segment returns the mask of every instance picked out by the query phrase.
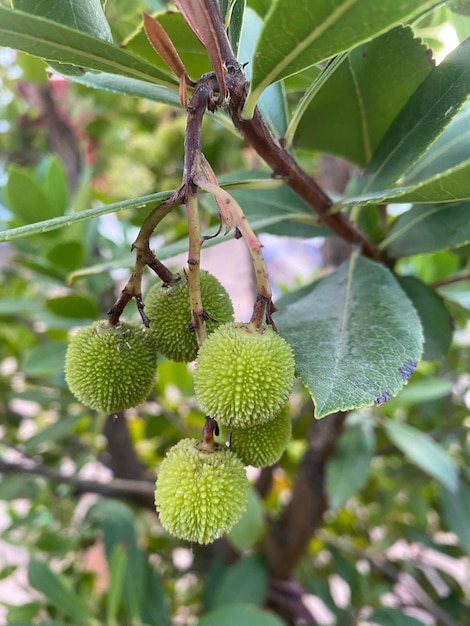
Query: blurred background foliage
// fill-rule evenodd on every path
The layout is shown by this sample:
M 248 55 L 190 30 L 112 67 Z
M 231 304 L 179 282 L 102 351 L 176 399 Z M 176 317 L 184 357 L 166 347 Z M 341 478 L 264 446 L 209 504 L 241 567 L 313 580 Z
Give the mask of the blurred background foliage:
M 0 622 L 11 624 L 167 625 L 172 624 L 276 626 L 288 622 L 264 609 L 295 598 L 298 623 L 396 625 L 467 624 L 470 607 L 470 477 L 469 468 L 470 336 L 468 329 L 470 294 L 468 246 L 404 258 L 398 263 L 404 286 L 420 305 L 412 279 L 439 288 L 435 335 L 431 335 L 427 355 L 405 390 L 382 407 L 351 412 L 325 473 L 330 506 L 322 526 L 297 564 L 289 588 L 269 580 L 263 557 L 271 520 L 278 516 L 290 498 L 309 437 L 313 409 L 307 392 L 298 385 L 289 403 L 293 421 L 293 439 L 278 466 L 252 474 L 253 486 L 248 511 L 229 537 L 204 548 L 182 544 L 162 531 L 152 507 L 154 474 L 167 449 L 184 436 L 199 436 L 203 418 L 194 400 L 190 367 L 160 359 L 156 386 L 148 402 L 123 416 L 103 418 L 74 401 L 64 381 L 63 364 L 69 331 L 105 315 L 119 293 L 134 261 L 130 249 L 147 209 L 134 208 L 0 245 L 0 550 L 13 547 L 0 562 L 0 591 L 15 588 L 15 598 L 6 590 L 1 598 Z M 42 60 L 1 48 L 0 77 L 0 230 L 178 187 L 182 173 L 185 112 L 179 108 L 90 88 L 50 74 Z M 331 250 L 320 238 L 312 244 L 279 236 L 271 229 L 266 251 L 277 293 L 286 293 L 319 275 L 331 261 Z M 263 170 L 261 160 L 214 115 L 204 122 L 204 152 L 220 179 L 236 170 Z M 167 4 L 158 0 L 109 0 L 105 8 L 114 39 L 137 51 L 143 44 L 136 32 L 142 10 L 159 11 Z M 469 33 L 468 20 L 441 6 L 415 28 L 438 55 L 450 35 Z M 181 208 L 167 216 L 152 243 L 167 256 L 185 251 L 186 224 Z M 301 146 L 296 153 L 303 167 L 339 193 L 345 185 L 331 178 L 331 159 Z M 287 106 L 292 110 L 316 68 L 287 79 Z M 448 459 L 460 469 L 460 490 L 453 494 Z M 356 169 L 337 159 L 334 166 L 346 180 Z M 205 227 L 218 227 L 210 202 L 203 217 Z M 192 59 L 195 75 L 207 70 L 206 58 Z M 254 0 L 248 4 L 262 16 L 270 2 Z M 360 218 L 372 234 L 375 225 L 365 211 Z M 407 432 L 389 425 L 407 421 Z M 252 284 L 240 289 L 250 301 Z M 223 270 L 237 281 L 236 267 Z M 137 317 L 131 303 L 125 315 Z M 285 256 L 299 260 L 289 268 Z M 457 274 L 467 280 L 447 280 Z

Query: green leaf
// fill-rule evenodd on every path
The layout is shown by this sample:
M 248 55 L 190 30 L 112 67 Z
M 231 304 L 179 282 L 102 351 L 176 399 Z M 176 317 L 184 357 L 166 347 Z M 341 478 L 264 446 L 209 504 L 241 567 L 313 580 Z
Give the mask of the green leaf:
M 159 204 L 170 196 L 172 192 L 161 192 L 115 203 L 96 208 L 86 210 L 76 213 L 26 225 L 21 227 L 11 229 L 4 231 L 0 231 L 0 242 L 12 240 L 32 235 L 44 233 L 80 222 L 86 221 L 103 215 L 133 208 L 143 209 L 144 211 Z
M 49 0 L 46 2 L 38 2 L 38 0 L 13 0 L 12 3 L 13 8 L 30 14 L 48 19 L 73 29 L 93 35 L 97 38 L 112 42 L 112 36 L 110 28 L 103 11 L 100 0 Z
M 172 81 L 167 75 L 149 62 L 115 45 L 86 34 L 48 20 L 0 6 L 0 45 L 14 48 L 45 59 L 53 60 L 87 69 L 111 73 L 160 84 L 171 85 Z
M 91 508 L 88 513 L 88 519 L 98 525 L 102 529 L 108 567 L 110 567 L 114 546 L 119 544 L 124 548 L 126 555 L 126 570 L 122 598 L 131 616 L 140 622 L 140 608 L 144 593 L 145 571 L 145 556 L 138 544 L 134 523 L 134 513 L 128 506 L 117 500 L 108 499 L 100 501 Z
M 259 540 L 265 527 L 264 513 L 264 509 L 262 501 L 259 495 L 254 489 L 250 489 L 248 496 L 248 502 L 247 507 L 240 520 L 235 525 L 227 536 L 227 538 L 234 547 L 241 552 L 250 548 Z
M 57 374 L 64 371 L 65 356 L 67 345 L 62 342 L 50 342 L 46 344 L 37 346 L 30 351 L 23 364 L 23 371 L 30 376 L 40 376 L 44 375 L 49 376 Z
M 245 0 L 230 0 L 226 16 L 224 20 L 227 28 L 227 19 L 228 21 L 228 25 L 227 32 L 231 46 L 235 56 L 237 56 L 242 25 L 245 18 Z
M 88 87 L 144 98 L 173 106 L 180 106 L 178 94 L 176 90 L 161 85 L 157 85 L 140 80 L 108 73 L 101 72 L 96 74 L 88 73 L 81 75 L 69 76 L 70 80 Z
M 259 96 L 268 85 L 351 48 L 387 30 L 396 24 L 404 22 L 419 11 L 423 12 L 436 4 L 432 1 L 408 0 L 398 3 L 394 0 L 384 0 L 379 3 L 374 0 L 298 0 L 294 3 L 289 0 L 275 0 L 265 18 L 263 27 L 257 45 L 253 63 L 253 76 L 249 93 L 244 110 L 244 116 L 251 117 Z M 288 33 L 281 25 L 289 24 Z
M 447 56 L 441 64 L 434 68 L 428 76 L 418 87 L 389 128 L 367 167 L 361 180 L 361 193 L 383 190 L 398 179 L 424 154 L 426 150 L 438 137 L 456 114 L 469 95 L 470 89 L 470 41 L 466 40 Z
M 371 615 L 368 616 L 368 623 L 380 624 L 380 626 L 424 626 L 424 622 L 402 612 L 401 610 L 393 608 L 381 608 L 373 611 Z
M 339 510 L 351 496 L 364 487 L 367 481 L 370 469 L 370 464 L 375 448 L 375 443 L 372 428 L 367 424 L 349 427 L 342 434 L 335 447 L 334 453 L 327 465 L 326 472 L 326 485 L 330 508 L 334 511 Z
M 442 515 L 449 529 L 456 534 L 462 547 L 470 554 L 470 527 L 469 523 L 470 515 L 470 486 L 466 483 L 460 480 L 459 489 L 453 492 L 444 488 L 440 488 L 440 500 Z
M 311 394 L 315 404 L 315 417 L 320 418 L 336 411 L 344 411 L 374 404 L 381 404 L 399 391 L 404 385 L 421 355 L 423 341 L 421 327 L 415 310 L 389 270 L 383 266 L 356 255 L 330 275 L 314 284 L 310 292 L 276 313 L 276 322 L 280 333 L 293 346 L 297 372 Z
M 427 376 L 419 380 L 410 382 L 400 393 L 398 397 L 391 400 L 390 404 L 396 403 L 396 406 L 413 405 L 429 402 L 433 402 L 451 394 L 454 387 L 454 383 L 446 379 L 431 376 Z
M 388 419 L 383 421 L 383 425 L 389 438 L 396 447 L 413 463 L 422 470 L 434 478 L 442 485 L 452 492 L 456 492 L 459 484 L 457 469 L 455 465 L 451 459 L 441 446 L 434 441 L 429 435 L 407 424 Z
M 40 446 L 44 443 L 57 442 L 66 435 L 70 435 L 74 430 L 78 422 L 82 419 L 82 415 L 70 415 L 66 417 L 62 417 L 52 425 L 41 430 L 26 441 L 24 447 L 26 454 L 31 455 L 35 454 L 39 446 Z
M 144 563 L 144 588 L 142 596 L 141 612 L 142 620 L 145 624 L 155 624 L 159 626 L 171 626 L 171 620 L 165 596 L 165 589 L 161 578 L 147 559 Z
M 34 500 L 37 496 L 40 490 L 39 484 L 37 483 L 37 479 L 30 476 L 18 474 L 13 474 L 9 475 L 4 475 L 0 483 L 0 499 L 5 502 L 20 499 Z
M 389 126 L 416 88 L 429 73 L 432 67 L 426 47 L 421 40 L 415 39 L 411 28 L 398 27 L 377 38 L 352 50 L 341 58 L 339 64 L 324 83 L 320 76 L 310 91 L 312 98 L 298 124 L 295 134 L 295 146 L 340 155 L 362 166 L 367 165 Z M 315 88 L 316 83 L 322 84 L 319 88 Z M 293 131 L 290 125 L 288 135 Z
M 28 575 L 29 581 L 32 587 L 46 596 L 47 599 L 57 610 L 66 615 L 73 618 L 75 623 L 80 624 L 86 624 L 90 623 L 92 616 L 82 599 L 69 584 L 64 575 L 54 572 L 46 562 L 34 558 L 29 562 L 28 569 Z
M 89 319 L 94 320 L 98 317 L 99 311 L 96 300 L 89 297 L 76 294 L 71 294 L 73 295 L 60 296 L 47 300 L 46 305 L 50 311 L 59 316 L 74 319 Z
M 22 223 L 28 224 L 39 219 L 48 219 L 56 216 L 54 208 L 50 203 L 43 189 L 27 169 L 14 165 L 10 165 L 8 172 L 8 177 L 5 190 L 6 192 L 7 206 L 18 219 Z
M 428 179 L 418 181 L 408 186 L 399 187 L 372 192 L 364 193 L 343 199 L 334 205 L 334 209 L 340 209 L 351 206 L 359 205 L 363 206 L 390 203 L 446 203 L 470 199 L 470 159 L 467 160 L 432 176 Z
M 287 109 L 283 87 L 282 83 L 276 83 L 268 87 L 261 95 L 257 104 L 265 120 L 273 131 L 279 137 L 283 137 L 287 128 Z M 256 41 L 259 35 L 263 23 L 261 19 L 253 10 L 248 7 L 245 11 L 238 55 L 241 63 L 250 61 L 245 69 L 246 78 L 250 81 L 251 77 L 252 60 L 255 50 Z
M 431 252 L 466 245 L 470 240 L 470 201 L 424 205 L 415 205 L 408 211 L 400 216 L 391 229 L 387 238 L 381 242 L 380 248 L 386 248 L 392 257 L 399 257 Z
M 405 292 L 416 309 L 420 318 L 423 329 L 424 339 L 424 350 L 422 360 L 434 360 L 445 356 L 450 348 L 453 334 L 452 324 L 453 324 L 451 315 L 445 304 L 444 300 L 432 289 L 414 277 L 409 276 L 407 277 L 399 277 L 398 281 L 400 285 Z
M 197 622 L 196 626 L 239 626 L 243 625 L 250 626 L 286 626 L 285 622 L 273 614 L 248 604 L 236 603 L 219 607 L 201 616 Z
M 64 166 L 56 156 L 52 156 L 46 160 L 44 173 L 42 183 L 43 181 L 44 190 L 48 198 L 50 204 L 53 209 L 53 216 L 63 215 L 68 207 L 69 197 L 68 181 L 66 172 Z
M 69 272 L 82 267 L 85 259 L 85 250 L 83 244 L 78 241 L 68 241 L 64 242 L 61 242 L 51 247 L 46 253 L 46 258 L 57 267 Z
M 112 549 L 109 561 L 109 580 L 106 597 L 106 624 L 117 624 L 117 616 L 122 595 L 122 590 L 124 582 L 126 563 L 126 552 L 121 544 L 116 544 Z
M 214 591 L 213 607 L 223 606 L 234 603 L 249 603 L 259 605 L 263 604 L 266 596 L 268 584 L 268 574 L 265 566 L 257 555 L 242 558 L 233 565 L 228 568 L 221 577 L 219 584 Z
M 439 137 L 409 171 L 404 174 L 403 181 L 406 185 L 430 178 L 435 175 L 448 169 L 452 168 L 468 159 L 470 138 L 470 106 L 465 106 L 454 118 Z

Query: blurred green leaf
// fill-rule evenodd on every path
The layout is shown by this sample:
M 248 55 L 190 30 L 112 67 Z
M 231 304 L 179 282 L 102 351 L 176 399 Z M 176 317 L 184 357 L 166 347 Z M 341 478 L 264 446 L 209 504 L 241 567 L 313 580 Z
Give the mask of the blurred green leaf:
M 470 517 L 470 486 L 461 479 L 458 490 L 454 491 L 447 489 L 443 485 L 439 492 L 440 505 L 443 517 L 450 530 L 455 533 L 462 547 L 470 554 L 470 527 L 469 523 Z
M 116 544 L 112 549 L 109 561 L 109 581 L 106 598 L 106 618 L 108 626 L 118 623 L 117 618 L 119 607 L 121 601 L 122 591 L 124 581 L 126 565 L 126 553 L 124 547 L 120 544 Z
M 30 351 L 23 364 L 23 370 L 28 376 L 53 375 L 64 371 L 65 356 L 67 345 L 65 342 L 52 342 L 37 346 Z
M 28 224 L 43 219 L 49 219 L 56 216 L 54 208 L 50 203 L 44 191 L 40 185 L 29 172 L 27 169 L 14 165 L 10 165 L 8 172 L 8 178 L 5 191 L 9 208 L 21 223 Z
M 424 626 L 424 622 L 402 612 L 401 610 L 393 608 L 381 608 L 373 611 L 368 618 L 368 621 L 381 626 Z
M 63 215 L 68 207 L 69 197 L 68 181 L 66 172 L 61 162 L 56 156 L 52 156 L 45 161 L 42 179 L 44 189 L 54 213 L 54 216 Z
M 41 430 L 26 441 L 24 447 L 26 454 L 32 455 L 36 452 L 38 447 L 44 443 L 52 442 L 56 442 L 66 435 L 71 434 L 78 422 L 82 419 L 82 415 L 68 415 L 68 416 L 60 418 L 53 424 Z
M 398 283 L 405 292 L 416 309 L 420 318 L 423 329 L 424 339 L 424 350 L 422 360 L 431 360 L 440 358 L 446 355 L 450 347 L 453 335 L 452 320 L 450 313 L 443 300 L 434 290 L 415 278 L 410 276 L 398 277 Z
M 21 498 L 32 500 L 36 497 L 39 491 L 39 487 L 35 478 L 27 475 L 15 474 L 8 475 L 4 475 L 0 482 L 0 500 L 8 502 L 9 501 Z
M 326 488 L 330 507 L 334 512 L 341 508 L 346 501 L 366 484 L 370 470 L 370 465 L 375 449 L 373 429 L 367 424 L 356 426 L 346 428 L 336 443 L 334 452 L 326 467 Z
M 79 268 L 83 265 L 85 258 L 85 250 L 83 244 L 78 241 L 67 241 L 56 244 L 47 250 L 46 255 L 47 259 L 56 266 L 68 272 L 70 272 Z
M 275 318 L 280 334 L 293 346 L 297 372 L 307 387 L 315 403 L 315 417 L 320 418 L 334 412 L 382 403 L 398 392 L 408 380 L 410 367 L 420 359 L 423 341 L 421 327 L 415 310 L 393 276 L 385 267 L 358 256 L 354 256 L 330 275 L 314 284 L 309 293 L 280 309 Z
M 93 320 L 97 319 L 99 312 L 97 301 L 90 297 L 77 294 L 72 294 L 65 296 L 60 296 L 46 300 L 46 308 L 58 316 L 75 319 L 89 319 Z
M 56 607 L 59 612 L 64 614 L 73 618 L 76 624 L 92 624 L 92 616 L 86 604 L 70 585 L 68 581 L 64 575 L 54 572 L 46 562 L 33 558 L 28 565 L 28 576 L 29 582 L 33 588 L 45 595 L 48 601 Z
M 248 604 L 236 603 L 219 607 L 201 616 L 197 622 L 196 626 L 239 626 L 243 625 L 250 626 L 286 626 L 285 622 L 273 614 Z
M 383 425 L 389 438 L 392 442 L 408 459 L 422 470 L 434 478 L 442 485 L 452 492 L 456 492 L 458 488 L 459 483 L 457 470 L 455 465 L 443 448 L 438 444 L 427 434 L 418 430 L 410 425 L 389 419 L 383 421 Z
M 257 555 L 242 558 L 228 568 L 223 574 L 218 585 L 213 591 L 214 595 L 213 602 L 213 607 L 222 607 L 234 603 L 250 603 L 262 606 L 266 596 L 268 584 L 268 573 L 265 566 Z
M 240 519 L 231 530 L 227 537 L 230 542 L 235 548 L 241 552 L 250 548 L 259 540 L 265 527 L 264 513 L 264 509 L 262 501 L 259 495 L 254 489 L 250 489 L 248 496 L 248 501 L 247 508 Z
M 424 378 L 416 381 L 412 381 L 400 392 L 398 396 L 390 401 L 399 406 L 420 404 L 426 402 L 432 402 L 451 394 L 454 386 L 453 382 L 446 379 L 430 376 Z

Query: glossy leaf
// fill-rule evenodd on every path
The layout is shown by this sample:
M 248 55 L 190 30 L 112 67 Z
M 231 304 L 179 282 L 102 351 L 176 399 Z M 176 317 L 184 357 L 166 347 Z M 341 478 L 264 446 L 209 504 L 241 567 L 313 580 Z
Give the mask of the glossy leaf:
M 268 581 L 268 574 L 265 566 L 257 555 L 242 558 L 225 571 L 220 580 L 219 584 L 214 591 L 213 607 L 224 606 L 233 603 L 247 603 L 263 605 L 267 591 Z
M 363 426 L 353 426 L 346 429 L 336 443 L 334 453 L 327 465 L 326 472 L 326 486 L 330 508 L 335 511 L 341 508 L 346 501 L 366 484 L 370 469 L 370 464 L 375 448 L 373 432 L 367 425 Z
M 414 38 L 413 31 L 409 28 L 397 27 L 377 38 L 350 51 L 347 55 L 343 55 L 339 64 L 324 83 L 321 76 L 317 82 L 322 85 L 317 90 L 312 86 L 313 97 L 298 124 L 294 142 L 296 146 L 340 155 L 363 167 L 368 163 L 390 124 L 419 84 L 428 74 L 432 67 L 426 46 L 419 40 Z
M 416 181 L 412 185 L 365 193 L 346 198 L 336 204 L 337 209 L 357 205 L 363 206 L 390 203 L 445 203 L 470 199 L 470 159 L 467 160 L 434 175 L 427 179 Z
M 241 552 L 253 546 L 259 539 L 264 529 L 265 525 L 263 504 L 261 498 L 254 489 L 250 489 L 248 496 L 248 502 L 247 507 L 240 520 L 235 525 L 227 536 L 227 539 Z
M 457 469 L 455 465 L 451 459 L 441 446 L 434 441 L 429 435 L 407 424 L 389 419 L 383 422 L 384 427 L 390 440 L 410 461 L 422 470 L 434 478 L 442 485 L 452 492 L 456 492 L 459 483 Z
M 284 91 L 282 83 L 276 83 L 268 87 L 261 95 L 257 104 L 264 118 L 275 134 L 279 137 L 283 137 L 286 131 L 287 125 L 287 109 Z M 238 58 L 241 63 L 249 62 L 245 69 L 245 73 L 247 80 L 251 79 L 252 68 L 256 42 L 263 23 L 261 19 L 253 10 L 248 7 L 245 12 L 239 47 Z
M 398 3 L 394 0 L 385 0 L 379 3 L 372 0 L 318 0 L 314 3 L 310 0 L 298 0 L 294 3 L 289 0 L 275 0 L 265 18 L 263 27 L 257 44 L 253 67 L 253 77 L 244 112 L 247 118 L 251 116 L 259 96 L 268 85 L 351 48 L 387 30 L 396 24 L 401 23 L 419 11 L 424 11 L 433 6 L 434 2 L 428 1 L 408 0 Z M 289 25 L 288 31 L 281 26 L 285 24 Z
M 13 8 L 30 14 L 48 19 L 73 29 L 93 35 L 97 38 L 112 42 L 112 36 L 110 28 L 103 11 L 100 0 L 49 0 L 46 2 L 39 2 L 36 0 L 12 0 L 12 4 Z
M 419 86 L 389 128 L 368 166 L 361 181 L 361 193 L 383 190 L 398 179 L 424 154 L 426 150 L 437 138 L 458 112 L 470 93 L 470 41 L 465 41 L 449 54 L 441 64 L 434 68 L 428 76 Z
M 77 66 L 81 68 L 111 73 L 160 84 L 171 85 L 172 81 L 167 75 L 149 62 L 113 44 L 48 20 L 0 6 L 0 45 L 14 48 L 39 57 Z
M 440 358 L 445 356 L 449 350 L 452 339 L 453 332 L 452 327 L 452 317 L 442 298 L 432 289 L 414 277 L 409 276 L 407 277 L 400 277 L 398 281 L 400 285 L 405 292 L 416 309 L 420 318 L 423 329 L 424 339 L 424 345 L 423 360 L 431 360 Z
M 465 482 L 461 481 L 458 490 L 454 492 L 444 488 L 440 488 L 440 500 L 442 515 L 449 529 L 456 534 L 461 545 L 470 554 L 470 527 L 469 523 L 470 515 L 470 486 Z
M 470 200 L 461 202 L 423 205 L 418 204 L 413 206 L 410 210 L 400 216 L 391 229 L 387 238 L 381 243 L 380 248 L 386 248 L 391 255 L 395 257 L 407 256 L 417 254 L 434 252 L 439 250 L 461 246 L 467 244 L 470 240 Z
M 420 404 L 428 402 L 433 402 L 450 395 L 454 387 L 454 381 L 431 376 L 427 376 L 416 381 L 412 380 L 400 393 L 398 397 L 391 400 L 390 404 L 395 403 L 395 406 L 412 405 Z
M 195 626 L 239 626 L 243 625 L 256 626 L 286 626 L 286 623 L 272 613 L 267 612 L 249 604 L 235 603 L 226 606 L 221 606 L 201 616 Z
M 58 611 L 72 618 L 77 625 L 90 623 L 91 616 L 86 605 L 82 599 L 70 585 L 66 578 L 61 574 L 54 572 L 46 562 L 34 558 L 29 562 L 28 569 L 28 575 L 29 581 L 32 587 L 46 596 L 48 602 L 55 606 Z
M 452 168 L 468 159 L 469 151 L 468 147 L 470 140 L 470 106 L 465 106 L 454 118 L 439 137 L 409 171 L 404 174 L 403 181 L 405 185 L 430 178 L 434 175 Z
M 382 403 L 397 393 L 407 381 L 414 366 L 421 356 L 423 340 L 421 326 L 415 310 L 389 270 L 383 266 L 358 256 L 354 256 L 330 275 L 314 284 L 310 292 L 276 313 L 276 323 L 280 333 L 293 346 L 296 362 L 296 370 L 311 394 L 315 404 L 315 417 L 320 418 L 331 413 Z
M 148 99 L 157 102 L 174 106 L 180 106 L 177 90 L 162 85 L 158 85 L 141 80 L 131 78 L 103 72 L 93 73 L 88 72 L 80 75 L 69 76 L 70 80 L 91 88 L 107 90 L 116 93 L 124 94 Z
M 0 231 L 0 242 L 4 241 L 8 241 L 32 235 L 45 233 L 77 223 L 89 220 L 104 215 L 128 209 L 135 208 L 146 210 L 157 205 L 170 196 L 172 191 L 156 193 L 95 208 L 89 209 L 79 212 L 35 223 L 34 222 L 21 227 L 14 228 L 4 231 Z

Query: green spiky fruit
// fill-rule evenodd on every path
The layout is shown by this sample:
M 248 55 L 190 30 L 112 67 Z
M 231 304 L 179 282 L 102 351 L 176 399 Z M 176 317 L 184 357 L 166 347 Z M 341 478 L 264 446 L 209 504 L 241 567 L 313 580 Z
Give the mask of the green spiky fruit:
M 230 441 L 230 448 L 244 464 L 256 467 L 267 467 L 277 462 L 281 457 L 290 439 L 292 430 L 290 417 L 286 410 L 281 413 L 268 422 L 252 426 L 248 428 L 237 428 L 231 429 L 225 426 L 221 427 L 221 437 L 226 441 Z
M 109 414 L 136 406 L 145 400 L 153 386 L 156 375 L 156 349 L 154 337 L 144 326 L 122 321 L 115 326 L 109 324 L 108 320 L 101 320 L 79 330 L 72 338 L 67 349 L 65 365 L 65 375 L 69 388 L 78 400 L 89 407 Z
M 234 453 L 227 449 L 210 449 L 202 443 L 194 439 L 184 439 L 170 449 L 161 465 L 156 482 L 155 503 L 161 524 L 171 534 L 182 539 L 207 545 L 228 532 L 241 516 L 247 505 L 249 484 L 243 464 Z
M 204 342 L 199 351 L 194 374 L 196 398 L 205 413 L 223 425 L 239 428 L 245 428 L 270 421 L 278 414 L 286 401 L 292 388 L 294 377 L 294 359 L 292 350 L 289 344 L 269 327 L 255 328 L 251 324 L 235 323 L 227 323 L 219 328 Z
M 191 313 L 188 284 L 186 277 L 181 275 L 176 283 L 169 285 L 155 285 L 149 290 L 145 302 L 145 311 L 150 320 L 150 327 L 155 336 L 158 349 L 168 359 L 181 362 L 189 362 L 196 359 L 198 348 L 196 333 L 190 331 Z M 203 269 L 200 273 L 200 288 L 203 307 L 209 317 L 206 323 L 207 333 L 211 334 L 219 325 L 233 320 L 233 306 L 228 293 L 216 277 Z

